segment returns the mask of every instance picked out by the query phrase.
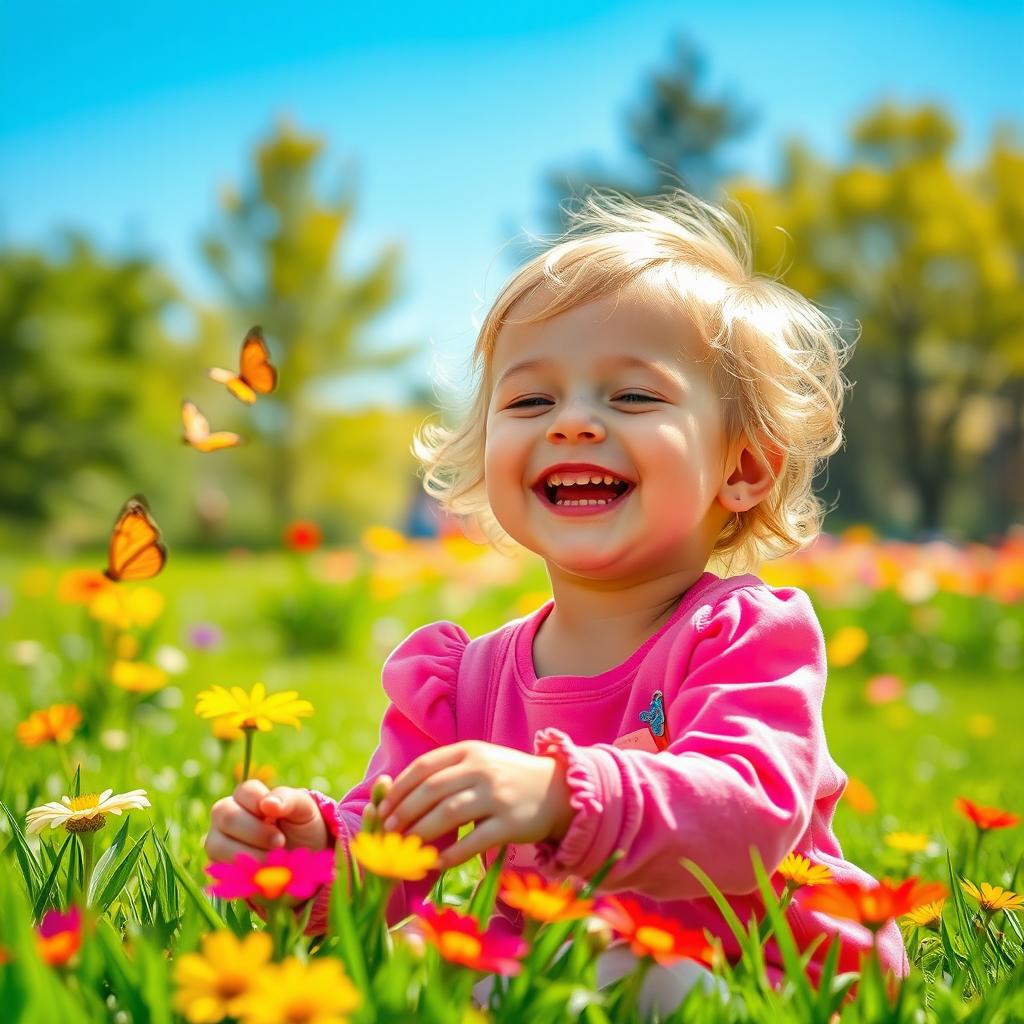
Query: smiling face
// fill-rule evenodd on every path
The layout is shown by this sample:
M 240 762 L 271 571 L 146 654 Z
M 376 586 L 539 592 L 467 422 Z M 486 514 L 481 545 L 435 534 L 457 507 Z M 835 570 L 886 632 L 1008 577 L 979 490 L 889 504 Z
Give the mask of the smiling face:
M 626 289 L 537 323 L 504 325 L 496 340 L 491 369 L 494 386 L 487 416 L 485 471 L 487 498 L 501 527 L 520 544 L 544 557 L 550 569 L 594 580 L 642 580 L 692 568 L 702 570 L 728 513 L 716 500 L 725 472 L 728 449 L 720 400 L 712 385 L 706 345 L 681 308 L 639 296 L 637 289 Z

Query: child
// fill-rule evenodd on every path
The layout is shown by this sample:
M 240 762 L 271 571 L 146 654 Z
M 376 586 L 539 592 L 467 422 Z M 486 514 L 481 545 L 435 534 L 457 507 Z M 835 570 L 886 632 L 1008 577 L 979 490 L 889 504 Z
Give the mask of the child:
M 475 640 L 449 621 L 425 625 L 398 646 L 382 669 L 390 702 L 365 779 L 339 802 L 315 792 L 248 781 L 214 807 L 207 849 L 215 860 L 280 845 L 322 847 L 356 833 L 376 778 L 395 779 L 380 811 L 386 828 L 414 833 L 443 850 L 442 869 L 510 844 L 507 865 L 555 877 L 590 877 L 616 848 L 626 851 L 601 888 L 636 897 L 648 908 L 720 936 L 729 955 L 738 949 L 715 904 L 679 861 L 690 857 L 712 877 L 743 921 L 763 912 L 747 847 L 755 845 L 769 872 L 792 850 L 831 868 L 834 880 L 868 882 L 867 873 L 844 859 L 830 823 L 847 779 L 828 753 L 821 715 L 826 669 L 822 633 L 807 596 L 799 589 L 770 587 L 753 575 L 717 575 L 706 567 L 743 568 L 804 546 L 818 534 L 823 510 L 811 487 L 814 474 L 841 443 L 842 366 L 849 352 L 833 323 L 798 293 L 751 271 L 751 253 L 740 227 L 725 211 L 683 194 L 641 203 L 616 195 L 591 195 L 566 238 L 513 274 L 484 320 L 474 352 L 480 387 L 460 429 L 426 428 L 413 447 L 426 468 L 425 487 L 448 511 L 470 518 L 496 546 L 512 539 L 545 559 L 554 597 L 539 610 Z M 872 940 L 865 928 L 802 908 L 799 890 L 787 915 L 801 948 L 821 933 L 841 941 L 840 971 L 855 969 Z M 694 982 L 691 963 L 685 971 L 651 970 L 644 1003 L 672 1004 Z M 898 928 L 891 922 L 878 936 L 883 966 L 903 977 L 909 968 Z M 435 876 L 397 888 L 388 918 L 403 918 L 434 884 Z M 771 940 L 765 949 L 774 978 L 781 977 L 779 948 Z M 816 981 L 830 940 L 820 945 L 808 969 Z M 319 897 L 311 928 L 324 920 L 325 898 Z M 458 828 L 471 821 L 476 827 L 457 841 Z M 516 912 L 498 905 L 514 926 Z

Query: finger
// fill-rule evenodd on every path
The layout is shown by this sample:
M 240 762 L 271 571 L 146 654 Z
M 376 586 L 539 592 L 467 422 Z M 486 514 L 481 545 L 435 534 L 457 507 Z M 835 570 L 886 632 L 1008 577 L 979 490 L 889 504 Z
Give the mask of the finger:
M 386 816 L 415 788 L 437 771 L 456 763 L 463 757 L 462 744 L 451 744 L 430 751 L 415 759 L 398 775 L 380 806 L 382 817 Z
M 499 817 L 493 816 L 477 824 L 473 830 L 442 852 L 436 866 L 440 872 L 466 862 L 492 848 L 497 847 L 512 841 L 506 824 Z
M 396 804 L 384 820 L 384 828 L 389 831 L 402 831 L 431 810 L 438 802 L 471 785 L 462 766 L 457 764 L 435 773 L 421 782 Z
M 238 804 L 253 814 L 259 815 L 259 803 L 269 792 L 268 787 L 261 781 L 257 779 L 249 779 L 239 784 L 234 790 L 233 797 Z
M 211 862 L 226 862 L 234 860 L 239 854 L 245 854 L 259 860 L 265 855 L 266 851 L 237 841 L 226 836 L 222 833 L 210 833 L 204 845 L 208 858 Z
M 468 788 L 460 790 L 441 800 L 428 812 L 419 819 L 409 824 L 406 831 L 419 836 L 423 842 L 427 843 L 468 823 L 487 816 L 493 809 L 476 789 Z
M 220 817 L 218 822 L 219 828 L 215 830 L 220 832 L 230 839 L 264 850 L 272 849 L 284 844 L 285 838 L 281 829 L 237 805 L 227 808 Z
M 308 824 L 319 816 L 319 809 L 316 803 L 306 790 L 289 787 L 277 787 L 262 798 L 259 804 L 259 814 L 272 821 L 281 821 L 298 825 Z

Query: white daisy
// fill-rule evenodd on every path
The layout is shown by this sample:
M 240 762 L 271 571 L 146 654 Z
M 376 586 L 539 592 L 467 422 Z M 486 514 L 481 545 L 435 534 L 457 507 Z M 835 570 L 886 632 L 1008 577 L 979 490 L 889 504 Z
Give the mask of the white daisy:
M 30 809 L 26 816 L 27 834 L 41 833 L 49 825 L 53 830 L 63 824 L 69 832 L 92 832 L 104 827 L 106 814 L 120 815 L 125 810 L 146 808 L 152 806 L 141 788 L 123 794 L 113 795 L 113 789 L 107 789 L 99 795 L 89 794 L 73 797 L 63 796 L 60 802 L 52 802 Z

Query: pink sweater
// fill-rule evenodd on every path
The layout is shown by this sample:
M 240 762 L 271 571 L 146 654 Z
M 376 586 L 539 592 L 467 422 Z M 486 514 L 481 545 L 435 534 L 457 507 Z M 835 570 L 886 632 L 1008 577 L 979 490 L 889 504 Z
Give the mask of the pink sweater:
M 357 831 L 373 780 L 383 772 L 395 776 L 421 753 L 459 740 L 478 739 L 564 760 L 575 815 L 561 843 L 509 847 L 507 866 L 555 877 L 590 877 L 616 848 L 626 853 L 601 888 L 634 896 L 650 909 L 719 936 L 730 957 L 739 953 L 730 929 L 698 882 L 679 865 L 684 856 L 698 863 L 724 893 L 741 920 L 764 915 L 747 849 L 754 844 L 770 872 L 792 850 L 831 868 L 834 880 L 868 882 L 870 875 L 844 859 L 830 823 L 847 779 L 828 753 L 821 714 L 826 668 L 822 631 L 806 594 L 796 588 L 773 588 L 751 575 L 722 579 L 707 572 L 687 591 L 670 619 L 625 662 L 596 676 L 535 676 L 532 641 L 554 602 L 475 640 L 449 621 L 420 627 L 396 648 L 383 667 L 383 686 L 390 700 L 365 778 L 339 802 L 314 792 L 331 834 L 344 842 Z M 872 939 L 865 927 L 802 908 L 803 888 L 797 892 L 787 915 L 800 948 L 821 932 L 841 940 L 840 971 L 856 970 Z M 904 977 L 909 965 L 899 929 L 892 922 L 878 934 L 882 966 Z M 437 878 L 398 887 L 387 914 L 393 923 L 412 911 Z M 825 941 L 808 967 L 815 982 L 830 940 Z M 315 908 L 310 930 L 321 930 L 326 906 L 321 896 Z M 781 969 L 778 947 L 772 939 L 765 948 L 768 964 Z M 521 923 L 516 911 L 499 903 L 498 909 L 512 926 Z M 655 691 L 663 693 L 664 729 L 659 729 Z M 442 848 L 454 840 L 454 833 L 436 844 Z

